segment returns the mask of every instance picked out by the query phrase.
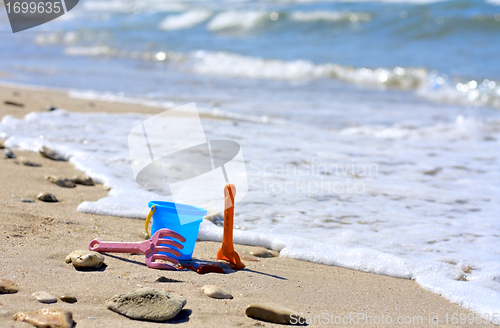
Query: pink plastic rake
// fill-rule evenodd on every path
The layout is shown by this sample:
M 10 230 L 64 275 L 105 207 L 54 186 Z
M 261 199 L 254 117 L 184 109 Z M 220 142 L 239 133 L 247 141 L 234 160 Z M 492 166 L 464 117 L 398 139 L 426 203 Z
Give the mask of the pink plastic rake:
M 175 265 L 179 263 L 178 260 L 163 254 L 159 254 L 158 252 L 169 253 L 178 257 L 182 254 L 176 249 L 183 249 L 183 245 L 170 239 L 163 239 L 163 237 L 170 237 L 175 238 L 181 242 L 185 242 L 185 238 L 177 233 L 169 229 L 160 229 L 148 240 L 141 242 L 103 242 L 97 239 L 92 240 L 89 244 L 89 250 L 93 251 L 102 252 L 127 253 L 135 253 L 140 252 L 146 256 L 146 265 L 150 268 L 172 270 L 177 270 L 177 268 L 166 263 L 154 261 L 161 260 L 167 261 Z

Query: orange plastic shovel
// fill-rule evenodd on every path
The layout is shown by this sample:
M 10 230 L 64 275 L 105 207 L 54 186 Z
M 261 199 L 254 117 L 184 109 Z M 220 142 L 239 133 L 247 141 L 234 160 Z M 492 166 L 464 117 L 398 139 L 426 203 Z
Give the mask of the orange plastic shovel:
M 233 269 L 239 270 L 244 268 L 245 266 L 241 261 L 238 254 L 234 249 L 233 240 L 233 232 L 234 210 L 234 201 L 236 193 L 235 185 L 231 184 L 227 184 L 224 188 L 225 203 L 224 218 L 224 228 L 222 245 L 217 254 L 217 260 L 224 260 L 229 262 Z

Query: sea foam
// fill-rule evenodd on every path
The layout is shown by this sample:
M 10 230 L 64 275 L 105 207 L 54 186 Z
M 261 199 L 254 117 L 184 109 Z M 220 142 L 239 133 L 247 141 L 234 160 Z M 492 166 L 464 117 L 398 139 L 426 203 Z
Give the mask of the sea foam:
M 200 9 L 195 10 L 191 10 L 178 15 L 168 16 L 160 23 L 159 28 L 167 31 L 172 30 L 187 29 L 195 26 L 205 21 L 212 16 L 212 12 L 206 10 Z

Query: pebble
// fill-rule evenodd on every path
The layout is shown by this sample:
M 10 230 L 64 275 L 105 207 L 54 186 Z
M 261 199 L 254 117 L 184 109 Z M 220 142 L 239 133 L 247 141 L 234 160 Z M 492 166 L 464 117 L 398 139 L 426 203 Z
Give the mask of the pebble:
M 172 278 L 168 278 L 164 276 L 162 276 L 155 280 L 155 282 L 162 283 L 175 283 L 182 282 L 184 281 L 174 279 Z
M 57 107 L 53 106 L 48 106 L 46 109 L 46 111 L 53 111 L 59 109 Z
M 297 315 L 297 312 L 274 303 L 253 303 L 247 307 L 245 312 L 247 316 L 256 319 L 261 320 L 272 323 L 283 324 L 291 324 L 292 314 Z
M 66 158 L 63 157 L 58 154 L 53 150 L 45 146 L 42 146 L 39 151 L 41 155 L 47 158 L 57 161 L 66 161 Z
M 237 253 L 239 253 L 242 260 L 251 261 L 255 261 L 257 262 L 261 260 L 255 256 L 250 254 L 246 251 L 240 251 Z
M 263 247 L 252 247 L 249 252 L 251 255 L 262 258 L 278 257 L 280 253 L 272 250 L 269 250 Z
M 37 291 L 32 294 L 32 298 L 33 297 L 37 300 L 42 303 L 50 304 L 51 303 L 55 303 L 57 302 L 57 298 L 47 292 L 43 291 Z
M 36 167 L 40 167 L 43 166 L 39 163 L 33 162 L 29 160 L 22 157 L 19 158 L 19 159 L 23 165 L 27 166 Z
M 113 311 L 132 319 L 159 322 L 164 322 L 173 318 L 182 310 L 186 303 L 186 299 L 182 296 L 157 290 L 152 288 L 143 288 L 124 294 L 117 295 L 106 301 L 107 308 Z
M 13 151 L 9 149 L 5 149 L 4 152 L 6 158 L 11 159 L 15 159 L 16 157 L 16 156 L 13 152 Z
M 7 105 L 9 105 L 19 107 L 24 107 L 24 104 L 22 103 L 17 102 L 13 101 L 6 100 L 5 102 L 4 100 L 4 104 Z
M 93 182 L 92 178 L 91 178 L 87 176 L 79 177 L 80 176 L 76 176 L 74 177 L 73 177 L 72 181 L 76 184 L 90 186 L 94 186 L 94 182 Z
M 233 297 L 227 290 L 219 286 L 215 285 L 207 285 L 202 287 L 204 294 L 212 298 L 219 299 L 232 299 Z
M 442 170 L 442 168 L 440 167 L 438 167 L 431 170 L 425 171 L 422 173 L 426 175 L 434 176 L 441 172 Z
M 76 186 L 75 182 L 69 179 L 65 178 L 59 178 L 52 176 L 47 176 L 46 179 L 55 184 L 61 187 L 68 188 L 75 188 Z
M 45 202 L 58 202 L 57 198 L 52 194 L 50 193 L 40 193 L 37 197 L 38 200 Z
M 0 278 L 0 294 L 6 294 L 17 293 L 19 289 L 18 290 L 18 285 L 13 281 L 6 279 Z
M 68 303 L 73 303 L 77 302 L 77 297 L 72 294 L 66 293 L 64 294 L 60 294 L 58 298 L 62 301 Z
M 21 202 L 28 203 L 34 203 L 34 201 L 30 199 L 21 199 Z
M 71 312 L 58 308 L 47 308 L 45 309 L 41 309 L 37 311 L 31 312 L 21 312 L 17 313 L 13 316 L 13 320 L 26 322 L 40 328 L 71 328 L 73 325 L 73 316 Z
M 84 250 L 76 250 L 69 254 L 65 259 L 65 263 L 72 263 L 76 269 L 99 269 L 104 263 L 105 259 L 103 255 L 99 253 L 94 251 Z

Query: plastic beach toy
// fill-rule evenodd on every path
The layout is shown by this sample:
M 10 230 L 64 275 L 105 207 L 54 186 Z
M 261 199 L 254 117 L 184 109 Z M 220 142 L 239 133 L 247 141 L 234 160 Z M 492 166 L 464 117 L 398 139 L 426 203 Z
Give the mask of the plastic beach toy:
M 227 184 L 224 188 L 224 201 L 225 199 L 224 222 L 223 226 L 224 228 L 222 245 L 217 254 L 217 260 L 224 260 L 229 262 L 234 269 L 239 270 L 244 268 L 245 266 L 241 261 L 238 254 L 234 249 L 233 240 L 233 232 L 234 210 L 234 201 L 236 193 L 235 185 L 231 184 Z
M 181 250 L 184 248 L 181 244 L 170 239 L 164 239 L 164 237 L 174 238 L 182 242 L 186 241 L 184 237 L 173 231 L 168 229 L 160 229 L 153 235 L 151 239 L 141 242 L 103 242 L 97 239 L 92 240 L 89 244 L 89 250 L 93 251 L 102 252 L 129 253 L 139 252 L 146 255 L 146 264 L 149 268 L 173 270 L 177 270 L 174 266 L 161 262 L 156 262 L 156 260 L 162 260 L 167 261 L 175 265 L 179 263 L 178 260 L 166 255 L 158 253 L 160 252 L 167 253 L 178 257 L 182 254 L 177 249 Z
M 184 236 L 185 240 L 182 244 L 184 248 L 180 250 L 180 255 L 175 258 L 178 260 L 191 260 L 197 238 L 200 224 L 207 213 L 205 209 L 199 208 L 194 206 L 170 202 L 156 201 L 152 201 L 148 204 L 151 210 L 145 223 L 145 230 L 149 237 L 149 224 L 152 218 L 151 231 L 152 234 L 161 229 L 166 228 L 174 231 L 183 236 Z

